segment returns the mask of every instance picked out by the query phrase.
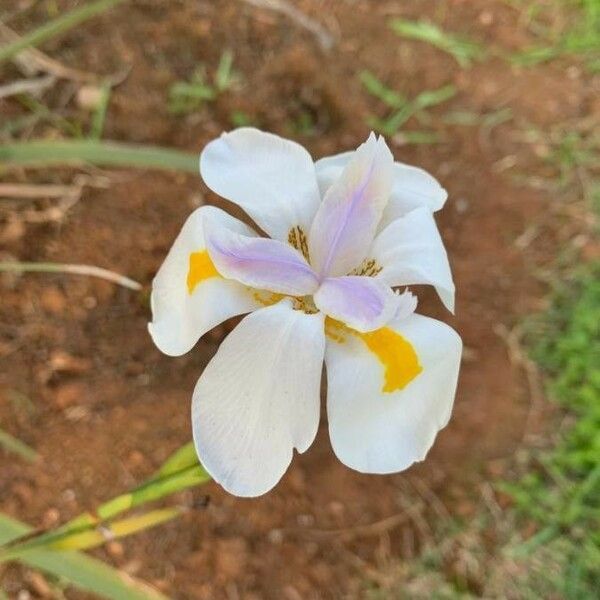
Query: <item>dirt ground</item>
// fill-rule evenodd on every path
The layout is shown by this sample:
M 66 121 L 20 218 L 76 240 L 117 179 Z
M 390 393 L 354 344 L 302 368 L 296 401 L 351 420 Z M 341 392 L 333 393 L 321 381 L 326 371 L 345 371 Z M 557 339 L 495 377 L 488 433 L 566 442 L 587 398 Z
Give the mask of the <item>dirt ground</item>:
M 453 418 L 426 461 L 401 474 L 386 477 L 359 475 L 340 464 L 331 451 L 324 417 L 314 446 L 295 461 L 279 486 L 265 497 L 249 501 L 231 497 L 213 483 L 178 498 L 192 508 L 182 519 L 99 550 L 95 554 L 180 600 L 222 599 L 330 599 L 362 597 L 385 564 L 412 556 L 427 538 L 429 513 L 443 510 L 456 519 L 469 519 L 483 483 L 502 472 L 504 461 L 520 448 L 525 434 L 538 429 L 542 418 L 532 401 L 532 390 L 506 336 L 522 316 L 541 309 L 544 288 L 532 271 L 552 264 L 561 238 L 547 193 L 517 182 L 516 175 L 540 173 L 544 168 L 534 148 L 518 135 L 518 123 L 542 129 L 594 111 L 591 84 L 580 68 L 561 61 L 522 71 L 495 57 L 464 70 L 449 56 L 427 45 L 398 38 L 386 25 L 390 17 L 429 18 L 485 44 L 516 50 L 531 41 L 515 9 L 503 1 L 434 1 L 303 0 L 296 5 L 334 35 L 333 49 L 323 50 L 313 34 L 285 16 L 235 0 L 138 1 L 117 8 L 43 46 L 45 52 L 71 67 L 103 75 L 127 72 L 111 97 L 104 138 L 162 145 L 197 152 L 222 130 L 231 128 L 230 113 L 241 110 L 265 129 L 296 138 L 317 157 L 355 147 L 369 134 L 365 118 L 385 108 L 362 88 L 356 72 L 368 68 L 389 85 L 411 95 L 452 82 L 459 92 L 450 102 L 432 110 L 434 128 L 444 140 L 434 145 L 392 145 L 396 159 L 427 168 L 449 190 L 449 201 L 437 219 L 450 256 L 458 292 L 456 318 L 451 317 L 428 290 L 420 290 L 420 311 L 451 323 L 464 337 L 465 353 Z M 2 276 L 0 291 L 0 426 L 38 451 L 43 460 L 32 465 L 0 453 L 0 510 L 38 527 L 59 523 L 144 480 L 172 451 L 190 439 L 190 400 L 194 384 L 225 333 L 223 328 L 211 333 L 188 355 L 175 359 L 161 355 L 147 335 L 148 298 L 104 282 L 61 275 Z M 91 168 L 84 171 L 107 186 L 86 187 L 79 202 L 57 221 L 13 219 L 23 206 L 1 205 L 0 249 L 3 258 L 95 264 L 124 273 L 148 286 L 188 213 L 199 203 L 220 203 L 198 177 L 135 171 L 107 171 Z M 232 49 L 240 85 L 189 116 L 174 116 L 167 110 L 167 89 L 175 81 L 187 79 L 200 62 L 214 70 L 224 49 Z M 512 109 L 512 119 L 492 129 L 444 123 L 450 109 L 485 114 L 505 107 Z M 78 84 L 62 81 L 45 95 L 46 104 L 61 108 L 63 117 L 86 117 L 74 99 Z M 7 171 L 2 181 L 68 183 L 74 176 L 73 169 Z M 36 597 L 25 568 L 11 567 L 0 573 L 12 594 L 26 588 Z M 44 20 L 43 2 L 9 22 L 21 33 Z M 0 121 L 22 114 L 18 103 L 0 99 Z M 3 66 L 0 76 L 5 82 L 17 77 L 14 66 Z M 27 204 L 32 213 L 53 205 L 51 200 Z M 312 121 L 310 132 L 295 126 L 307 113 Z M 427 507 L 414 518 L 401 516 L 418 504 Z M 0 0 L 0 14 L 13 8 L 13 0 Z M 46 136 L 45 125 L 37 125 L 30 137 Z M 57 1 L 59 8 L 74 7 L 75 1 Z M 205 494 L 211 497 L 207 508 L 198 507 Z M 82 594 L 67 591 L 67 598 L 84 598 Z

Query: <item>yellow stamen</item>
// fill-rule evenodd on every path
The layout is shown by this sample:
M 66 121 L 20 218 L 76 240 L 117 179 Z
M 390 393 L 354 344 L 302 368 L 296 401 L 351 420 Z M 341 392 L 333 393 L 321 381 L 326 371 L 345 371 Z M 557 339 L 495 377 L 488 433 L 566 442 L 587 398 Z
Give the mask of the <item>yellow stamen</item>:
M 310 262 L 307 239 L 306 235 L 300 226 L 297 226 L 289 230 L 288 235 L 288 243 L 292 246 L 297 250 L 301 252 L 305 259 Z
M 284 298 L 285 298 L 285 295 L 277 293 L 267 291 L 255 290 L 251 288 L 247 288 L 252 293 L 255 300 L 264 306 L 271 306 L 275 304 Z
M 203 250 L 204 251 L 194 252 L 189 255 L 189 266 L 187 278 L 187 287 L 190 295 L 193 293 L 197 285 L 210 278 L 215 277 L 221 277 L 214 265 L 207 251 Z
M 325 330 L 328 337 L 338 343 L 344 343 L 347 334 L 354 335 L 363 341 L 367 347 L 377 358 L 384 368 L 384 384 L 381 392 L 390 393 L 403 389 L 420 374 L 423 370 L 414 348 L 410 342 L 391 328 L 384 327 L 372 332 L 362 333 L 351 329 L 339 321 L 327 318 Z
M 358 267 L 348 274 L 350 275 L 374 277 L 375 276 L 382 271 L 382 267 L 379 265 L 375 259 L 364 259 L 363 263 Z

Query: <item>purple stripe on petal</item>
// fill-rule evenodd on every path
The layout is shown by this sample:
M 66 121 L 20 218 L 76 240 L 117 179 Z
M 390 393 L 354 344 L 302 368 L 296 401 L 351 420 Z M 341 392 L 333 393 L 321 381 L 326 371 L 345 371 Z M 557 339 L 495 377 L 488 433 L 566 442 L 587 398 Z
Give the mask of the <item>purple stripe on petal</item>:
M 299 296 L 311 294 L 319 287 L 317 277 L 300 252 L 280 241 L 267 238 L 244 236 L 223 228 L 213 229 L 209 227 L 205 232 L 206 245 L 210 256 L 220 274 L 227 278 L 234 279 L 250 287 L 267 290 L 277 293 Z
M 336 182 L 329 188 L 317 212 L 309 233 L 309 247 L 312 264 L 321 278 L 344 275 L 360 264 L 366 255 L 391 192 L 392 184 L 393 158 L 383 138 L 376 139 L 372 133 L 368 140 L 356 151 Z

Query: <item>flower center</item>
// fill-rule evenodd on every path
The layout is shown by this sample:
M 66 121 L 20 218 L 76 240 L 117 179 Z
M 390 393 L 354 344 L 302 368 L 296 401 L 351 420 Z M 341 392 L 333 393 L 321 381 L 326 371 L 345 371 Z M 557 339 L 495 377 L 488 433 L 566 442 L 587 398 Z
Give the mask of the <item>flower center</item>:
M 312 296 L 308 295 L 303 297 L 293 297 L 293 308 L 296 310 L 301 310 L 307 314 L 315 314 L 319 312 L 319 310 L 315 304 Z
M 364 259 L 360 266 L 351 271 L 348 275 L 359 276 L 364 276 L 373 277 L 377 275 L 382 269 L 375 259 Z

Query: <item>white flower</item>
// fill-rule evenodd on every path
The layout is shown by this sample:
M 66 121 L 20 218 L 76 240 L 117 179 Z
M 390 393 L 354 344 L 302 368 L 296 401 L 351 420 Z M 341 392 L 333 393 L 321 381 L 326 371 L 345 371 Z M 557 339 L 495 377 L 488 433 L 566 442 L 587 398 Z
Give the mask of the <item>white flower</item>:
M 216 207 L 201 207 L 188 218 L 153 283 L 151 334 L 160 351 L 173 356 L 187 353 L 204 333 L 232 316 L 249 313 L 225 340 L 199 379 L 193 394 L 192 420 L 195 444 L 204 467 L 227 491 L 240 496 L 258 496 L 277 484 L 291 462 L 294 448 L 304 453 L 316 437 L 320 413 L 320 391 L 323 359 L 327 370 L 327 408 L 330 438 L 337 457 L 349 467 L 367 473 L 399 472 L 425 457 L 437 433 L 449 420 L 456 388 L 462 344 L 455 331 L 440 321 L 415 314 L 416 300 L 410 293 L 398 294 L 392 288 L 414 284 L 433 284 L 446 308 L 454 310 L 454 286 L 445 250 L 432 214 L 443 206 L 447 195 L 434 178 L 419 169 L 395 162 L 384 140 L 372 134 L 357 150 L 313 162 L 307 151 L 298 144 L 252 128 L 240 128 L 208 143 L 200 158 L 200 175 L 214 192 L 240 206 L 270 238 L 265 237 Z

